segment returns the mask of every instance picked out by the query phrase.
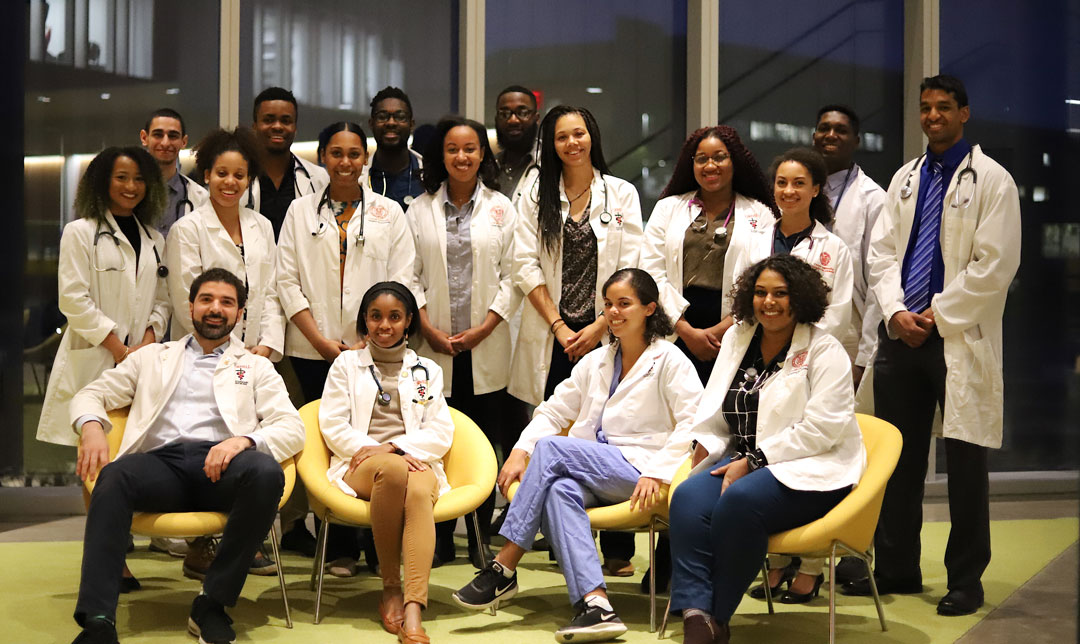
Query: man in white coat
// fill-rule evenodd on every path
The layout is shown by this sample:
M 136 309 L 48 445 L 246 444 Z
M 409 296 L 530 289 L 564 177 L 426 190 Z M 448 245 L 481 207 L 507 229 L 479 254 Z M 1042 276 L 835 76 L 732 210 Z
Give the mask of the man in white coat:
M 871 285 L 886 322 L 879 329 L 879 348 L 874 364 L 874 394 L 876 414 L 900 428 L 904 441 L 899 463 L 888 484 L 875 538 L 877 587 L 881 593 L 919 593 L 922 589 L 920 561 L 923 485 L 935 408 L 942 406 L 952 527 L 945 554 L 949 590 L 936 607 L 940 615 L 966 615 L 983 605 L 982 574 L 991 559 L 990 546 L 987 449 L 1001 446 L 1003 405 L 1002 366 L 1002 318 L 1009 286 L 1019 266 L 1021 225 L 1018 192 L 1010 173 L 963 138 L 964 125 L 971 115 L 965 88 L 958 79 L 942 75 L 924 79 L 920 89 L 920 122 L 929 144 L 925 155 L 901 168 L 892 178 L 885 207 L 873 233 L 869 256 Z M 869 579 L 844 586 L 850 594 L 869 593 Z
M 69 406 L 73 429 L 83 434 L 77 469 L 80 478 L 98 478 L 88 508 L 80 586 L 74 619 L 84 628 L 74 642 L 81 644 L 116 644 L 115 616 L 129 527 L 133 512 L 217 511 L 230 513 L 217 555 L 193 604 L 187 629 L 205 644 L 230 644 L 236 637 L 224 608 L 235 605 L 253 557 L 274 520 L 285 481 L 279 462 L 297 453 L 303 446 L 305 428 L 280 379 L 269 360 L 251 353 L 231 335 L 247 296 L 242 282 L 230 272 L 216 267 L 202 274 L 192 283 L 189 308 L 196 331 L 182 340 L 145 347 L 80 391 Z M 108 409 L 132 406 L 116 460 L 108 464 Z

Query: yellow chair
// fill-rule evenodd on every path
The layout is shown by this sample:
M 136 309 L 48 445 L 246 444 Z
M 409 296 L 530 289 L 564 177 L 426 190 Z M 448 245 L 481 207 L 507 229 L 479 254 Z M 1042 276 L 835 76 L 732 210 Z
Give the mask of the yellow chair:
M 133 513 L 131 533 L 152 537 L 179 538 L 199 537 L 223 533 L 228 516 L 224 513 L 205 511 L 187 512 L 155 513 L 139 512 Z M 122 442 L 129 410 L 125 408 L 109 412 L 109 419 L 113 426 L 107 435 L 110 461 L 114 460 Z M 279 554 L 276 530 L 272 525 L 270 539 L 273 549 L 273 556 L 277 566 L 277 574 L 282 595 L 287 627 L 292 628 L 291 612 L 289 606 L 283 574 L 283 565 Z M 294 461 L 292 457 L 280 462 L 286 479 L 278 509 L 285 503 L 291 494 L 295 483 L 296 471 Z M 96 482 L 88 479 L 84 485 L 83 493 L 87 506 Z
M 770 536 L 766 552 L 777 555 L 830 558 L 829 627 L 830 644 L 835 643 L 835 584 L 830 580 L 834 579 L 837 549 L 841 549 L 863 560 L 872 573 L 872 546 L 886 485 L 898 461 L 902 444 L 900 433 L 894 426 L 878 418 L 863 414 L 856 414 L 867 456 L 867 467 L 858 484 L 847 497 L 821 518 L 808 524 Z M 869 574 L 869 579 L 882 631 L 888 630 L 873 574 Z M 775 613 L 767 578 L 767 568 L 763 566 L 764 585 L 770 614 Z M 686 478 L 687 469 L 678 480 L 672 483 L 673 489 Z M 665 625 L 661 624 L 661 636 Z
M 649 535 L 650 599 L 650 632 L 656 632 L 656 602 L 655 575 L 651 572 L 656 570 L 655 565 L 656 532 L 662 524 L 664 530 L 668 527 L 668 509 L 669 485 L 661 485 L 658 501 L 650 511 L 631 510 L 629 500 L 613 505 L 590 508 L 586 510 L 592 530 L 643 531 L 648 529 Z M 511 503 L 521 482 L 513 482 L 507 490 L 507 498 Z M 680 467 L 679 472 L 684 470 L 689 472 L 689 459 Z
M 306 430 L 305 448 L 297 458 L 298 473 L 307 490 L 310 508 L 322 521 L 311 579 L 311 588 L 317 591 L 314 622 L 319 624 L 327 537 L 327 526 L 332 523 L 353 526 L 371 526 L 370 503 L 346 494 L 328 479 L 327 472 L 330 466 L 330 451 L 323 439 L 319 426 L 319 400 L 304 405 L 300 411 Z M 452 445 L 442 461 L 451 490 L 439 497 L 434 507 L 434 521 L 438 523 L 471 514 L 470 519 L 478 529 L 475 511 L 493 491 L 497 474 L 497 463 L 494 451 L 482 432 L 470 418 L 450 407 L 455 430 Z

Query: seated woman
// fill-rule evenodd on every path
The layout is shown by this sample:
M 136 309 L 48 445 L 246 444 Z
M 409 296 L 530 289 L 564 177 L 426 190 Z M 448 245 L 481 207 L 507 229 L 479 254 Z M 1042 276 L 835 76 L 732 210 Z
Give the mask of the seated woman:
M 728 623 L 766 556 L 768 536 L 819 519 L 842 500 L 859 479 L 865 467 L 865 453 L 854 414 L 849 357 L 838 340 L 814 325 L 826 310 L 828 289 L 816 269 L 792 255 L 776 255 L 751 266 L 736 282 L 732 312 L 737 324 L 728 330 L 698 410 L 693 431 L 695 472 L 675 492 L 671 501 L 672 611 L 682 611 L 686 644 L 729 642 Z
M 501 470 L 498 483 L 504 494 L 512 482 L 522 480 L 500 532 L 508 540 L 493 562 L 453 596 L 462 607 L 479 610 L 497 605 L 517 593 L 516 566 L 542 528 L 565 575 L 571 601 L 579 611 L 570 623 L 556 632 L 557 641 L 595 641 L 614 638 L 627 631 L 608 601 L 602 572 L 585 507 L 630 501 L 632 509 L 646 511 L 657 502 L 661 484 L 668 483 L 688 454 L 689 433 L 702 389 L 690 360 L 664 337 L 672 332 L 672 323 L 658 303 L 658 287 L 646 271 L 631 268 L 618 270 L 603 286 L 604 315 L 613 340 L 609 346 L 586 354 L 548 400 L 541 404 Z M 558 434 L 571 424 L 570 436 Z
M 356 331 L 368 340 L 363 349 L 342 352 L 330 368 L 321 401 L 319 419 L 323 438 L 333 454 L 327 476 L 348 494 L 370 501 L 373 534 L 384 589 L 378 608 L 384 629 L 397 635 L 403 644 L 426 644 L 429 640 L 421 624 L 421 611 L 427 606 L 429 577 L 435 545 L 434 502 L 450 489 L 441 463 L 453 440 L 453 422 L 443 396 L 443 371 L 432 361 L 419 357 L 405 345 L 409 335 L 418 332 L 419 316 L 415 298 L 405 286 L 396 282 L 380 282 L 368 289 L 361 300 Z M 404 594 L 401 573 L 402 564 L 404 571 Z

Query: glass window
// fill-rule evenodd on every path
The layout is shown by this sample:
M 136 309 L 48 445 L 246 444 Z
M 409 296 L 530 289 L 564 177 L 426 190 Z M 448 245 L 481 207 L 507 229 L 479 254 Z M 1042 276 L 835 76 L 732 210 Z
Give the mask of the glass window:
M 541 112 L 554 105 L 565 104 L 587 107 L 596 117 L 602 133 L 606 159 L 614 174 L 635 184 L 640 193 L 646 218 L 669 177 L 686 131 L 686 0 L 659 2 L 649 0 L 580 2 L 560 0 L 539 3 L 528 0 L 489 2 L 486 8 L 486 66 L 487 126 L 494 128 L 494 99 L 505 86 L 519 84 L 541 93 Z
M 1005 428 L 1003 449 L 990 451 L 992 470 L 1076 470 L 1080 436 L 1076 431 L 1080 410 L 1080 360 L 1080 309 L 1074 303 L 1080 295 L 1080 221 L 1071 202 L 1072 185 L 1080 169 L 1080 54 L 1076 2 L 1068 0 L 1052 0 L 1044 4 L 998 3 L 992 12 L 976 0 L 951 0 L 941 4 L 940 37 L 940 70 L 962 79 L 968 91 L 972 117 L 965 127 L 965 137 L 1010 171 L 1019 189 L 1023 224 L 1021 265 L 1010 291 L 1004 321 Z
M 773 157 L 795 145 L 810 145 L 818 107 L 832 103 L 846 104 L 854 108 L 862 123 L 862 144 L 855 161 L 884 188 L 902 161 L 903 0 L 828 0 L 812 3 L 792 3 L 779 0 L 760 0 L 756 2 L 720 2 L 719 99 L 719 123 L 734 126 L 766 172 Z
M 23 471 L 32 476 L 72 472 L 75 450 L 37 442 L 35 435 L 46 383 L 59 341 L 57 330 L 66 323 L 57 306 L 57 266 L 61 229 L 73 216 L 72 205 L 78 180 L 90 159 L 106 145 L 139 145 L 139 131 L 152 111 L 166 106 L 182 113 L 192 145 L 218 122 L 219 3 L 215 0 L 189 0 L 183 3 L 149 0 L 31 0 L 28 9 L 28 55 L 25 70 L 25 126 L 23 131 L 26 238 L 26 259 L 23 308 Z M 185 158 L 185 171 L 192 163 Z
M 439 0 L 406 0 L 390 3 L 315 3 L 297 0 L 261 0 L 241 3 L 240 123 L 251 123 L 251 100 L 266 87 L 279 86 L 292 90 L 300 104 L 297 141 L 315 141 L 322 128 L 336 120 L 357 120 L 371 137 L 368 121 L 370 100 L 378 91 L 389 85 L 401 88 L 409 95 L 417 125 L 434 122 L 456 108 L 458 3 Z M 301 152 L 314 160 L 314 145 L 300 147 Z

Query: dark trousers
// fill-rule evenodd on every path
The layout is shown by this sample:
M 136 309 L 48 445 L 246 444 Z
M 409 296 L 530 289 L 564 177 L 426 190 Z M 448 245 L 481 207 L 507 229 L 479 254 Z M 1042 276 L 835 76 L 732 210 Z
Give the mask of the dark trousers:
M 766 553 L 769 536 L 819 519 L 840 502 L 851 490 L 850 486 L 830 491 L 808 491 L 794 490 L 780 483 L 767 468 L 761 468 L 735 481 L 721 494 L 723 478 L 705 471 L 691 477 L 675 490 L 670 509 L 671 526 L 670 533 L 672 564 L 671 606 L 673 611 L 695 608 L 708 612 L 719 622 L 729 622 L 746 591 L 761 569 Z M 717 466 L 727 463 L 726 457 Z
M 473 420 L 496 449 L 501 450 L 504 460 L 517 440 L 524 425 L 522 419 L 510 418 L 509 413 L 525 414 L 524 409 L 510 404 L 505 388 L 496 391 L 478 395 L 474 394 L 474 383 L 471 351 L 466 351 L 454 356 L 451 389 L 451 396 L 447 397 L 447 403 Z M 437 552 L 448 559 L 453 553 L 453 530 L 456 520 L 436 524 Z M 477 510 L 477 514 L 483 542 L 489 542 L 489 530 L 495 504 L 495 490 Z M 476 538 L 470 521 L 466 521 L 468 539 L 470 547 L 475 547 Z
M 599 536 L 600 548 L 605 559 L 619 559 L 629 561 L 635 553 L 634 533 L 624 532 L 601 531 Z M 549 398 L 557 386 L 570 376 L 572 370 L 575 365 L 566 354 L 563 346 L 556 339 L 553 344 L 553 349 L 547 382 L 545 388 L 545 401 Z M 569 325 L 575 333 L 586 325 Z
M 882 324 L 879 328 L 879 347 L 874 366 L 874 398 L 876 415 L 896 426 L 901 432 L 903 444 L 899 462 L 887 485 L 875 540 L 876 571 L 880 577 L 902 582 L 920 582 L 922 505 L 930 442 L 935 410 L 944 406 L 946 373 L 942 339 L 935 330 L 922 346 L 913 350 L 900 340 L 891 340 Z M 990 560 L 989 497 L 987 448 L 947 437 L 945 443 L 951 528 L 945 555 L 949 589 L 969 590 L 981 587 L 981 576 Z
M 305 403 L 321 398 L 331 364 L 327 361 L 289 357 L 302 390 Z M 330 524 L 327 537 L 326 558 L 328 562 L 340 558 L 358 559 L 361 551 L 361 540 L 365 538 L 370 541 L 370 529 L 365 537 L 362 537 L 359 529 L 337 524 Z M 321 520 L 316 516 L 315 527 L 317 534 L 321 527 Z
M 723 319 L 722 312 L 722 292 L 702 287 L 691 286 L 684 289 L 683 296 L 689 303 L 682 317 L 694 328 L 706 328 L 716 325 Z M 700 360 L 694 355 L 680 338 L 676 340 L 675 344 L 690 360 L 694 367 L 703 386 L 707 384 L 716 359 L 704 361 Z
M 128 454 L 105 466 L 100 474 L 89 504 L 85 527 L 84 550 L 75 619 L 82 625 L 88 617 L 104 616 L 115 621 L 120 582 L 133 512 L 172 512 L 205 511 L 225 512 L 229 515 L 217 553 L 202 585 L 205 593 L 223 605 L 235 606 L 256 551 L 273 524 L 284 485 L 284 475 L 279 464 L 270 456 L 254 450 L 247 450 L 234 457 L 217 483 L 211 482 L 203 470 L 207 454 L 214 442 L 173 444 L 147 453 Z

